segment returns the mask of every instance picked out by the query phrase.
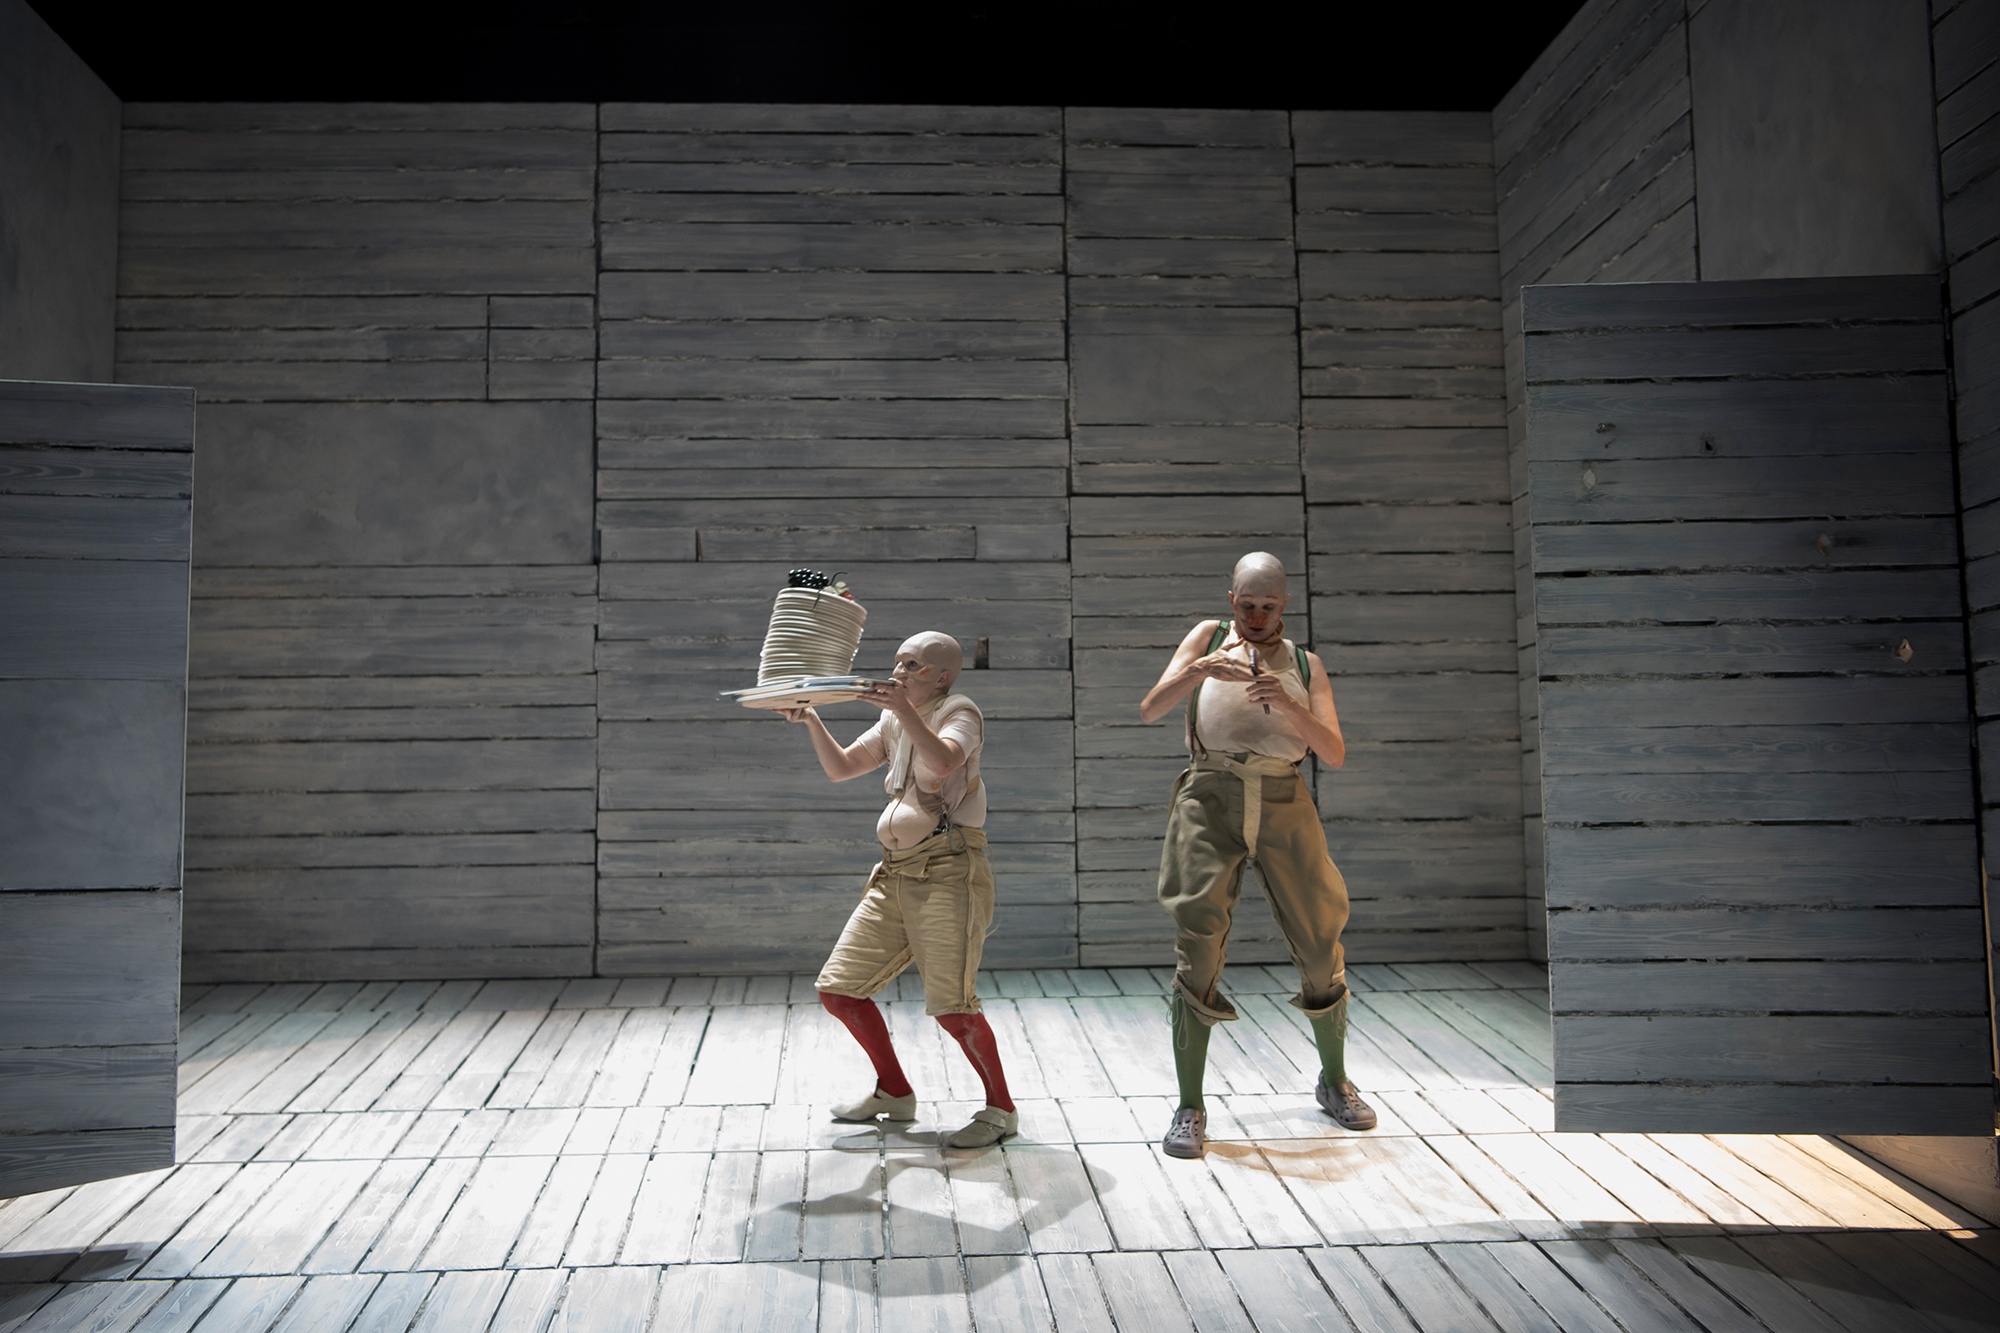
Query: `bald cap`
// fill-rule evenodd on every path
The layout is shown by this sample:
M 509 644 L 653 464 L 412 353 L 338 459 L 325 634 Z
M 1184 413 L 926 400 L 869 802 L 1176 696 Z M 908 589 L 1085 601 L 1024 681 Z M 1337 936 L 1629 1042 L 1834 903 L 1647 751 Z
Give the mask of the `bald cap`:
M 955 638 L 937 631 L 925 631 L 911 637 L 900 646 L 898 653 L 908 652 L 915 655 L 918 659 L 955 679 L 962 667 L 963 655 L 961 646 Z
M 1288 595 L 1287 578 L 1283 564 L 1275 555 L 1261 551 L 1247 554 L 1238 561 L 1233 572 L 1231 591 L 1240 594 L 1283 597 Z

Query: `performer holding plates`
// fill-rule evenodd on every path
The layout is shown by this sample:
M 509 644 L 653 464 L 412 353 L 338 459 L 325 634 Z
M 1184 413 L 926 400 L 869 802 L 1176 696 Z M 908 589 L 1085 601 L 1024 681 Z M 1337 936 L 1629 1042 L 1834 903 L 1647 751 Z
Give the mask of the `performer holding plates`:
M 914 1119 L 917 1097 L 892 1047 L 884 1016 L 871 998 L 914 961 L 923 982 L 927 1012 L 958 1042 L 984 1085 L 987 1105 L 944 1141 L 957 1148 L 986 1148 L 1014 1135 L 1019 1127 L 993 1035 L 975 992 L 975 978 L 994 911 L 994 883 L 983 830 L 987 798 L 978 772 L 984 719 L 974 702 L 952 691 L 963 662 L 958 641 L 937 631 L 913 636 L 898 648 L 892 681 L 874 683 L 860 696 L 882 708 L 882 717 L 851 745 L 841 746 L 811 707 L 783 710 L 786 719 L 805 725 L 826 776 L 839 783 L 888 765 L 884 788 L 890 798 L 876 825 L 883 856 L 816 982 L 822 1004 L 856 1037 L 875 1067 L 876 1087 L 858 1101 L 832 1108 L 832 1118 L 846 1122 Z

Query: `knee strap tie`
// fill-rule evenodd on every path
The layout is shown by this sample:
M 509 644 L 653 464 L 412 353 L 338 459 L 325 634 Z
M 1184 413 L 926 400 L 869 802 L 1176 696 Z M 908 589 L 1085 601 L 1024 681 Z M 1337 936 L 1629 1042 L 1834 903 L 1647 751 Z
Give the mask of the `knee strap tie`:
M 1238 757 L 1206 751 L 1193 761 L 1192 767 L 1198 771 L 1222 772 L 1232 774 L 1241 781 L 1244 793 L 1243 839 L 1250 859 L 1255 859 L 1262 812 L 1262 779 L 1267 776 L 1285 776 L 1297 773 L 1294 765 L 1279 758 L 1248 752 Z

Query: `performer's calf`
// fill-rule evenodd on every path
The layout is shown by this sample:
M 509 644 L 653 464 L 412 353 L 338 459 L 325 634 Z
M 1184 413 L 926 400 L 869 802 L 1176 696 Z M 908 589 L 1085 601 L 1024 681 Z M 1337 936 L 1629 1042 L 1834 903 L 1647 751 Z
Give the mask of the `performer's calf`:
M 1015 1106 L 1010 1096 L 995 1039 L 988 1021 L 980 1013 L 937 1014 L 937 1021 L 961 1046 L 984 1086 L 987 1104 L 1001 1110 L 1013 1111 Z
M 876 1004 L 868 999 L 820 991 L 819 996 L 823 1007 L 846 1026 L 867 1054 L 875 1069 L 878 1089 L 890 1097 L 909 1096 L 913 1090 L 894 1051 L 885 1020 Z

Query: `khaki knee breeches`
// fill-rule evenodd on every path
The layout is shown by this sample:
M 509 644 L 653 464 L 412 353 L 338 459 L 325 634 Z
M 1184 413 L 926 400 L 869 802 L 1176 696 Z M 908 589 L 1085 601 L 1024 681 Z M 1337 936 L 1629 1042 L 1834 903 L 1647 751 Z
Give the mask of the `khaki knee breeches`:
M 862 998 L 873 996 L 914 961 L 922 979 L 928 1015 L 979 1012 L 974 982 L 994 912 L 994 883 L 983 830 L 953 827 L 904 852 L 887 853 L 870 875 L 862 895 L 816 982 L 817 990 Z
M 1209 1024 L 1238 1017 L 1217 987 L 1225 961 L 1229 932 L 1249 851 L 1244 840 L 1245 779 L 1234 773 L 1191 768 L 1180 776 L 1172 795 L 1159 879 L 1159 898 L 1176 921 L 1176 987 L 1199 1018 Z M 1345 883 L 1330 857 L 1318 813 L 1302 777 L 1295 771 L 1252 777 L 1260 783 L 1261 813 L 1255 841 L 1259 875 L 1303 984 L 1291 1002 L 1311 1016 L 1329 1011 L 1346 992 L 1341 935 L 1350 911 Z

